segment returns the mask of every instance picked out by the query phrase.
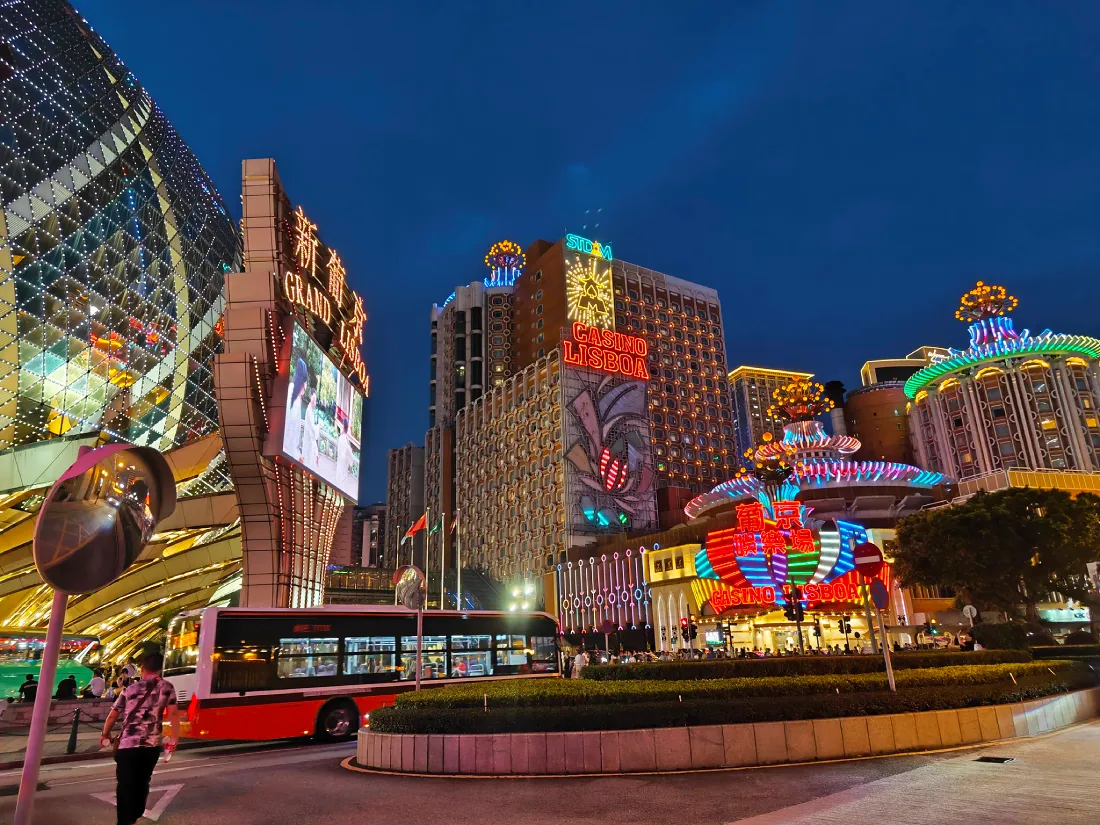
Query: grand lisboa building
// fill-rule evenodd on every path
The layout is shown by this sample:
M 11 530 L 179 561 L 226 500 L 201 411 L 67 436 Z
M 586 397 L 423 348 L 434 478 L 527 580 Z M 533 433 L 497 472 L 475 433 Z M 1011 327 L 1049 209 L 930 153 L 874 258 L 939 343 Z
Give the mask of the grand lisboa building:
M 1017 300 L 1002 287 L 981 283 L 963 296 L 955 318 L 968 324 L 971 344 L 964 350 L 952 350 L 909 378 L 904 387 L 910 399 L 910 429 L 921 467 L 955 478 L 965 493 L 984 487 L 976 480 L 1001 476 L 1000 487 L 1018 477 L 1021 484 L 1090 489 L 1100 467 L 1100 340 L 1083 335 L 1017 330 L 1008 314 L 1017 307 Z
M 241 537 L 218 427 L 218 411 L 213 391 L 212 358 L 220 351 L 224 275 L 241 269 L 241 243 L 233 219 L 198 161 L 138 80 L 73 8 L 60 0 L 0 4 L 0 502 L 0 628 L 42 627 L 51 597 L 35 572 L 30 549 L 34 520 L 46 490 L 83 447 L 121 440 L 164 450 L 176 475 L 180 506 L 139 561 L 123 578 L 98 593 L 70 600 L 65 631 L 99 635 L 108 648 L 155 633 L 168 613 L 208 602 L 239 579 Z

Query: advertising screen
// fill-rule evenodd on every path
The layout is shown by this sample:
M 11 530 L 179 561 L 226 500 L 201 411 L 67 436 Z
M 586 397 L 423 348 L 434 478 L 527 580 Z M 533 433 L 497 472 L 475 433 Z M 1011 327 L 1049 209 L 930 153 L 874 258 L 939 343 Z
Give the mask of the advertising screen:
M 326 356 L 320 347 L 301 326 L 293 323 L 282 453 L 352 499 L 358 500 L 363 397 Z

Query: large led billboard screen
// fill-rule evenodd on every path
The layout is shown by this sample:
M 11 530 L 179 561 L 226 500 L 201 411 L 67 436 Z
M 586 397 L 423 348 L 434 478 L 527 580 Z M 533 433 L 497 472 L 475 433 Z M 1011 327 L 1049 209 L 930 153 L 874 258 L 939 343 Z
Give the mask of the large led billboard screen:
M 295 323 L 292 328 L 287 387 L 287 402 L 281 451 L 284 456 L 296 462 L 353 500 L 358 500 L 363 397 L 329 359 L 319 346 L 301 326 Z

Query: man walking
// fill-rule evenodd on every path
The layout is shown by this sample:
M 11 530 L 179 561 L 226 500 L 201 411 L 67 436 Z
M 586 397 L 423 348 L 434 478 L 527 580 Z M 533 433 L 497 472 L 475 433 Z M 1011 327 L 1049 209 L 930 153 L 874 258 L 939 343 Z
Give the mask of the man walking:
M 164 659 L 158 652 L 144 656 L 141 668 L 141 678 L 134 681 L 119 694 L 104 724 L 101 746 L 106 747 L 111 743 L 110 733 L 116 721 L 121 720 L 118 749 L 115 753 L 117 825 L 134 825 L 145 811 L 151 777 L 162 748 L 162 719 L 166 713 L 170 735 L 163 738 L 163 749 L 169 753 L 175 750 L 178 733 L 175 688 L 160 676 Z

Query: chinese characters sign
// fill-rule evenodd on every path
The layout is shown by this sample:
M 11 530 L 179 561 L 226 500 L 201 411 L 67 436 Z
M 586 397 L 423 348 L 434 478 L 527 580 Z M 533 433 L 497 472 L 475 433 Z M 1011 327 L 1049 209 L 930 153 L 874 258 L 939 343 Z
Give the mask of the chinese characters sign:
M 648 380 L 649 374 L 645 361 L 649 346 L 644 338 L 626 335 L 606 329 L 599 329 L 575 321 L 571 328 L 572 339 L 562 342 L 562 361 L 567 364 L 644 380 Z
M 332 331 L 335 345 L 341 356 L 341 366 L 357 379 L 361 389 L 366 393 L 368 388 L 368 379 L 361 353 L 364 325 L 366 318 L 362 298 L 346 286 L 346 270 L 337 252 L 324 246 L 316 235 L 317 225 L 311 222 L 300 206 L 293 212 L 290 230 L 295 268 L 285 272 L 281 283 L 284 296 L 296 307 L 311 315 Z
M 711 532 L 707 540 L 708 551 L 730 551 L 734 557 L 750 556 L 762 552 L 767 554 L 784 553 L 813 553 L 815 549 L 815 535 L 810 528 L 803 526 L 801 514 L 801 504 L 796 501 L 781 501 L 774 504 L 775 520 L 766 520 L 764 506 L 759 501 L 742 504 L 737 507 L 738 524 L 735 528 Z

